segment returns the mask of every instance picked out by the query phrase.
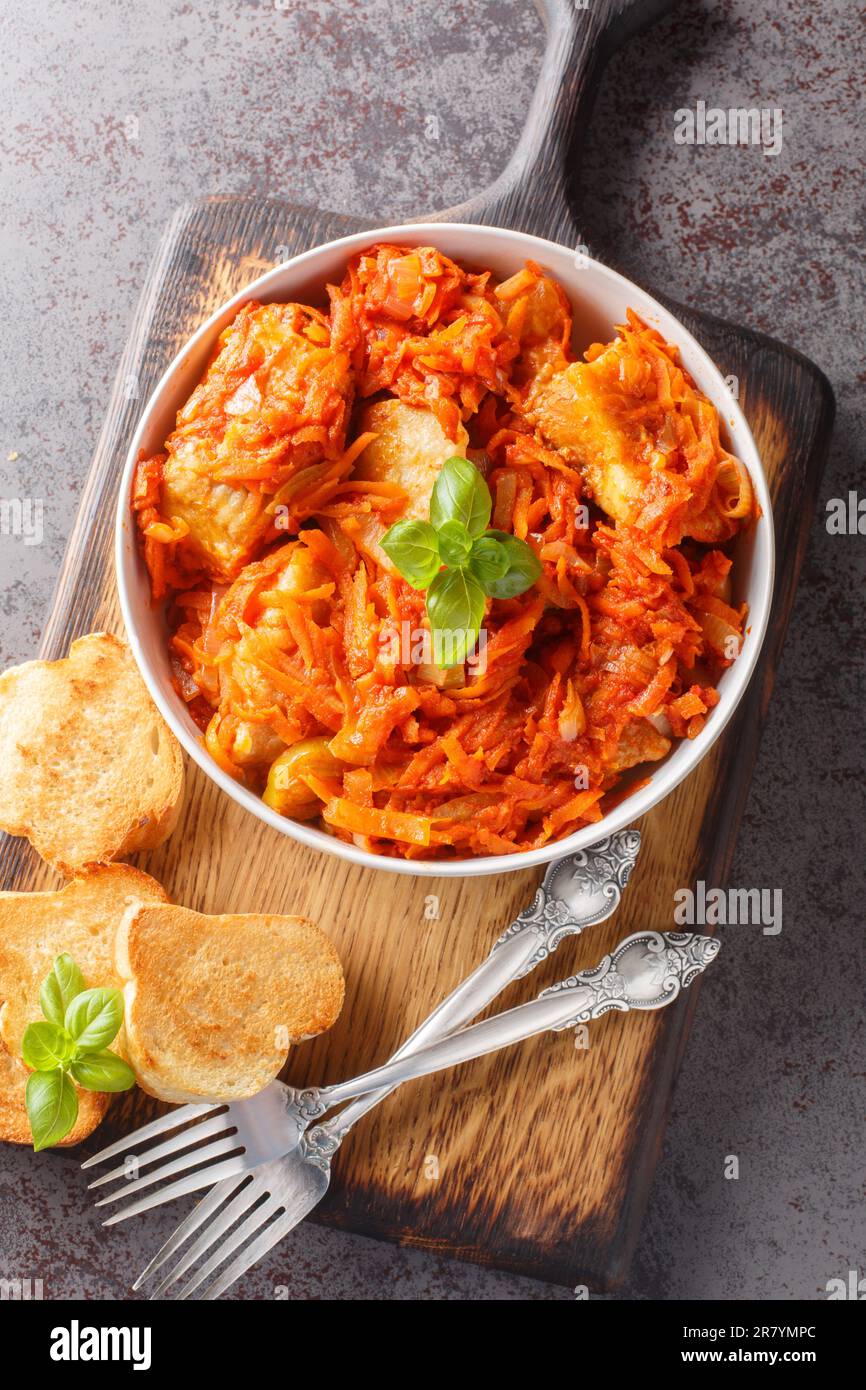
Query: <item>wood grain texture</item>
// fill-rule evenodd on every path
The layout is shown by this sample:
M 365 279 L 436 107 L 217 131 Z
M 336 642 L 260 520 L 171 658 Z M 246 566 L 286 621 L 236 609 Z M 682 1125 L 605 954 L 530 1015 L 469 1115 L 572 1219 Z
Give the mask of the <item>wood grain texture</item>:
M 316 1219 L 340 1227 L 566 1283 L 609 1289 L 625 1275 L 647 1196 L 678 1064 L 698 995 L 697 986 L 674 1007 L 655 1015 L 609 1016 L 592 1025 L 589 1050 L 576 1050 L 571 1035 L 544 1037 L 402 1089 L 359 1125 L 336 1159 L 332 1187 Z M 190 766 L 188 799 L 178 830 L 166 846 L 135 861 L 162 880 L 175 900 L 203 912 L 286 911 L 312 916 L 332 935 L 344 959 L 349 985 L 343 1016 L 330 1034 L 293 1052 L 285 1076 L 294 1083 L 334 1081 L 382 1061 L 487 951 L 494 938 L 531 896 L 539 874 L 521 873 L 470 880 L 418 880 L 355 868 L 298 846 L 249 817 Z M 821 374 L 796 354 L 758 335 L 670 304 L 727 374 L 734 375 L 770 481 L 779 551 L 774 616 L 758 670 L 735 719 L 696 772 L 640 824 L 644 846 L 618 916 L 561 951 L 504 998 L 508 1005 L 530 998 L 555 980 L 593 963 L 629 930 L 672 925 L 673 891 L 697 878 L 725 883 L 797 580 L 832 419 L 832 396 Z M 160 246 L 138 309 L 45 630 L 42 655 L 62 656 L 72 638 L 102 625 L 120 631 L 111 554 L 115 493 L 125 451 L 144 401 L 176 350 L 215 307 L 279 258 L 357 229 L 358 222 L 267 198 L 213 198 L 178 211 Z M 566 98 L 544 99 L 525 150 L 507 178 L 460 212 L 463 219 L 510 225 L 570 241 L 576 225 L 558 183 L 569 127 L 589 102 L 599 43 L 609 41 L 608 21 L 636 23 L 656 7 L 598 4 L 588 45 L 575 33 L 565 0 L 547 6 L 554 48 L 548 52 L 548 78 L 571 83 Z M 0 840 L 0 880 L 5 888 L 56 886 L 56 879 L 22 841 Z M 145 1120 L 154 1103 L 136 1092 L 119 1100 L 90 1150 Z M 546 131 L 555 153 L 536 184 Z M 56 1154 L 51 1162 L 76 1162 L 76 1155 Z
M 580 153 L 601 73 L 612 52 L 623 42 L 671 8 L 675 0 L 587 0 L 582 8 L 579 0 L 535 0 L 547 32 L 545 55 L 521 138 L 507 166 L 493 184 L 475 196 L 451 208 L 423 215 L 446 221 L 476 222 L 518 230 L 572 246 L 579 237 L 572 206 L 576 192 Z

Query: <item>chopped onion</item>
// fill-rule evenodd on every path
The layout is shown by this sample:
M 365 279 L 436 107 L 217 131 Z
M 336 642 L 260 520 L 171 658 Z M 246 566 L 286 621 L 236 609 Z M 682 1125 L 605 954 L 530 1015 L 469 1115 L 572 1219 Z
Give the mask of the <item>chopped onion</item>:
M 662 709 L 647 716 L 648 722 L 661 734 L 666 737 L 673 737 L 673 732 L 668 717 Z

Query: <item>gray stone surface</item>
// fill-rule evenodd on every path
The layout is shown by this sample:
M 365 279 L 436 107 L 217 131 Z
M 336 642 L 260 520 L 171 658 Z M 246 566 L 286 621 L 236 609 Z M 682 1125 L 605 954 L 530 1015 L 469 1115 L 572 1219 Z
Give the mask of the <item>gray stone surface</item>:
M 541 53 L 542 31 L 532 7 L 517 0 L 403 0 L 194 4 L 173 0 L 90 0 L 89 5 L 7 0 L 0 21 L 4 59 L 0 129 L 3 185 L 0 496 L 44 500 L 43 543 L 0 536 L 0 657 L 4 664 L 33 655 L 140 284 L 161 229 L 177 203 L 209 192 L 263 192 L 387 220 L 449 204 L 483 185 L 502 167 L 520 131 Z M 825 1298 L 827 1279 L 866 1265 L 862 1103 L 866 1056 L 863 1004 L 863 537 L 830 537 L 818 514 L 751 793 L 733 877 L 735 884 L 784 888 L 784 931 L 772 938 L 751 927 L 728 928 L 712 988 L 703 993 L 626 1298 Z M 862 229 L 857 185 L 859 20 L 848 0 L 690 0 L 612 60 L 595 113 L 583 169 L 582 217 L 590 245 L 631 273 L 705 309 L 768 331 L 813 357 L 833 380 L 840 412 L 822 499 L 844 495 L 862 480 Z M 119 1268 L 136 1269 L 176 1219 L 170 1212 L 106 1237 L 89 1208 L 74 1160 L 60 1163 L 7 1147 L 0 1150 L 0 1275 L 43 1278 L 46 1297 L 124 1297 Z M 277 1285 L 299 1299 L 568 1299 L 569 1291 L 306 1226 L 243 1283 L 243 1297 L 271 1297 Z M 701 99 L 711 104 L 782 107 L 783 153 L 768 159 L 758 149 L 675 146 L 672 113 Z M 739 1156 L 739 1180 L 724 1180 L 726 1155 Z

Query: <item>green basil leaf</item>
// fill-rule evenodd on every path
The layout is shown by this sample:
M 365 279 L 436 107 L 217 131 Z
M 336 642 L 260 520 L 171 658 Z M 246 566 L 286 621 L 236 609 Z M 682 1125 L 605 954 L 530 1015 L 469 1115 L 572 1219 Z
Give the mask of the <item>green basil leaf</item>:
M 51 1071 L 33 1071 L 28 1078 L 25 1094 L 26 1108 L 33 1138 L 34 1151 L 38 1151 L 60 1142 L 74 1127 L 78 1114 L 78 1099 L 74 1084 L 63 1070 L 57 1069 Z
M 490 592 L 489 585 L 505 575 L 510 565 L 508 551 L 503 542 L 491 533 L 487 533 L 473 542 L 469 563 L 469 567 L 486 591 Z
M 39 1022 L 30 1024 L 26 1029 L 22 1041 L 22 1056 L 25 1063 L 35 1071 L 46 1072 L 61 1066 L 69 1057 L 69 1040 L 65 1030 L 52 1022 Z
M 103 1050 L 112 1042 L 123 1022 L 123 997 L 119 989 L 95 988 L 80 993 L 68 1006 L 65 1018 L 65 1028 L 75 1042 L 77 1055 Z
M 466 527 L 461 521 L 453 520 L 444 523 L 440 528 L 437 534 L 440 558 L 445 565 L 451 567 L 462 567 L 468 559 L 473 544 L 472 539 Z
M 508 569 L 503 576 L 487 584 L 487 592 L 492 597 L 503 599 L 514 597 L 524 592 L 536 582 L 542 573 L 542 565 L 535 553 L 527 543 L 505 532 L 492 531 L 487 534 L 499 541 L 506 551 L 508 559 Z
M 467 459 L 455 455 L 444 463 L 436 479 L 431 496 L 430 511 L 430 521 L 437 531 L 448 521 L 458 521 L 462 523 L 472 538 L 478 537 L 486 530 L 492 510 L 492 500 L 487 484 L 478 469 Z
M 430 523 L 414 520 L 401 520 L 391 526 L 382 538 L 382 547 L 405 579 L 415 588 L 421 590 L 427 588 L 439 570 L 441 564 L 436 533 Z
M 486 601 L 484 590 L 475 576 L 465 569 L 449 569 L 438 574 L 428 589 L 426 605 L 433 638 L 433 654 L 435 663 L 444 668 L 461 664 L 475 644 L 485 611 Z
M 44 981 L 40 991 L 40 1003 L 45 1018 L 59 1026 L 63 1026 L 66 1010 L 70 1002 L 85 989 L 85 982 L 80 970 L 69 953 L 62 953 L 56 957 L 51 971 Z
M 135 1084 L 135 1072 L 123 1059 L 113 1052 L 104 1050 L 72 1062 L 69 1069 L 72 1076 L 77 1083 L 89 1091 L 104 1092 L 119 1092 L 127 1090 Z

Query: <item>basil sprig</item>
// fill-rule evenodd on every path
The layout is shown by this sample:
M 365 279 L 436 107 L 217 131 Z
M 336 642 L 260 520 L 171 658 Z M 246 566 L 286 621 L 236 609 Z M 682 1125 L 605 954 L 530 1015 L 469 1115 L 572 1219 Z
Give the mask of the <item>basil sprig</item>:
M 26 1085 L 25 1102 L 36 1151 L 61 1142 L 74 1127 L 78 1114 L 78 1099 L 75 1083 L 93 1092 L 117 1092 L 129 1089 L 136 1081 L 132 1068 L 109 1048 L 123 1023 L 123 997 L 119 990 L 111 988 L 85 989 L 82 973 L 69 954 L 58 955 L 40 990 L 40 1004 L 46 1020 L 29 1024 L 22 1039 L 22 1059 L 32 1070 Z
M 488 528 L 493 503 L 486 483 L 478 469 L 466 458 L 455 456 L 446 461 L 438 474 L 431 496 L 429 521 L 401 520 L 390 527 L 382 539 L 382 547 L 406 581 L 420 591 L 427 590 L 426 604 L 437 665 L 446 666 L 461 665 L 477 640 L 488 597 L 503 599 L 515 597 L 536 583 L 543 569 L 531 546 L 507 533 Z

